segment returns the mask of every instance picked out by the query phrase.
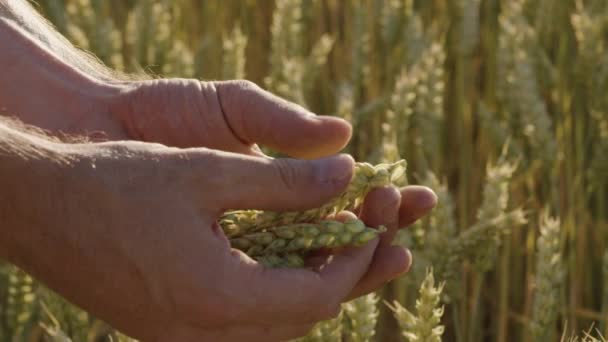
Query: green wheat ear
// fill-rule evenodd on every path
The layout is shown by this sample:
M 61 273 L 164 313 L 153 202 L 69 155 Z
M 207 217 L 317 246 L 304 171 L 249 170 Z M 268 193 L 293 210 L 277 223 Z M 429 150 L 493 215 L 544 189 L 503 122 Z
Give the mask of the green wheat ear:
M 557 315 L 559 309 L 560 291 L 565 274 L 561 251 L 561 226 L 559 220 L 551 218 L 545 213 L 541 220 L 540 230 L 541 234 L 537 242 L 536 277 L 535 275 L 536 288 L 534 296 L 534 303 L 532 313 L 532 319 L 530 323 L 530 330 L 534 341 L 542 341 L 555 339 Z
M 393 304 L 385 303 L 393 312 L 396 319 L 401 327 L 403 336 L 411 342 L 441 342 L 444 331 L 444 326 L 440 324 L 444 311 L 444 307 L 439 305 L 445 282 L 435 286 L 435 281 L 432 269 L 429 269 L 419 289 L 419 297 L 416 302 L 416 314 L 413 313 L 406 309 L 398 302 L 394 300 Z
M 353 300 L 347 303 L 343 304 L 343 308 L 346 318 L 344 334 L 348 341 L 353 342 L 363 342 L 372 340 L 375 334 L 376 330 L 377 321 L 379 313 L 377 308 L 378 296 L 374 293 L 369 294 Z
M 332 216 L 344 210 L 353 210 L 361 205 L 366 195 L 374 188 L 392 184 L 400 184 L 404 178 L 406 169 L 405 159 L 394 163 L 374 165 L 366 163 L 356 163 L 351 181 L 344 192 L 321 207 L 301 212 L 270 212 L 254 210 L 229 211 L 223 215 L 219 222 L 224 232 L 229 238 L 231 246 L 242 251 L 268 267 L 302 267 L 307 252 L 324 248 L 334 248 L 352 246 L 361 246 L 372 240 L 385 231 L 386 227 L 369 228 L 360 220 L 350 220 L 343 222 L 323 220 L 323 218 Z
M 226 235 L 231 238 L 235 238 L 251 233 L 263 231 L 272 227 L 287 225 L 296 223 L 314 222 L 334 215 L 344 210 L 351 210 L 361 205 L 365 197 L 373 188 L 391 185 L 399 185 L 403 182 L 407 165 L 405 159 L 391 164 L 381 164 L 374 166 L 367 163 L 356 163 L 351 182 L 344 192 L 321 207 L 304 211 L 284 212 L 276 212 L 252 210 L 246 210 L 228 211 L 221 217 L 219 222 Z
M 250 256 L 279 253 L 289 253 L 316 250 L 322 248 L 333 248 L 351 246 L 361 246 L 372 240 L 387 229 L 383 227 L 376 229 L 366 227 L 362 220 L 352 219 L 344 222 L 334 221 L 322 221 L 318 223 L 306 223 L 281 226 L 262 232 L 248 234 L 230 240 L 232 247 L 245 251 Z
M 249 234 L 229 240 L 232 247 L 243 251 L 267 267 L 296 268 L 305 266 L 305 257 L 308 252 L 325 248 L 352 247 L 362 246 L 374 239 L 381 233 L 387 230 L 382 225 L 377 229 L 366 227 L 362 220 L 352 219 L 344 222 L 332 221 L 322 221 L 318 223 L 312 223 L 296 224 L 277 227 L 264 232 Z

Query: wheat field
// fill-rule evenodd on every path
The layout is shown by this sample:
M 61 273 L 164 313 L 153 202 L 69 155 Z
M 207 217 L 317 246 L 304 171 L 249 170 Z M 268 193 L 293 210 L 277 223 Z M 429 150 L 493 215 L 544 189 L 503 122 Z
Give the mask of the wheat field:
M 345 150 L 358 160 L 374 163 L 408 160 L 408 182 L 432 187 L 440 198 L 437 208 L 426 218 L 399 234 L 396 242 L 411 249 L 415 259 L 411 272 L 375 293 L 345 304 L 339 318 L 318 324 L 302 341 L 598 341 L 608 333 L 608 0 L 226 0 L 40 0 L 34 4 L 74 45 L 94 55 L 109 67 L 126 74 L 207 79 L 248 79 L 319 114 L 342 116 L 354 125 L 353 139 Z M 131 341 L 128 337 L 63 300 L 14 266 L 0 263 L 0 341 Z

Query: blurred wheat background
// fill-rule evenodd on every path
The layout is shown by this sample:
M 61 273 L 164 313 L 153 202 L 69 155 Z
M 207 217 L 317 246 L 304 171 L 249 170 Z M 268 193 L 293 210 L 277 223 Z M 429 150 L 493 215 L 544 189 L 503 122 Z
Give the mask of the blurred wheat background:
M 439 195 L 439 205 L 430 216 L 399 235 L 397 242 L 412 249 L 415 262 L 411 273 L 390 283 L 380 291 L 346 304 L 340 318 L 319 324 L 303 341 L 555 341 L 565 339 L 593 341 L 608 332 L 608 2 L 604 0 L 279 0 L 275 1 L 115 0 L 39 0 L 35 6 L 75 45 L 94 54 L 109 67 L 125 72 L 158 76 L 209 79 L 246 78 L 317 113 L 341 116 L 354 123 L 354 136 L 346 151 L 360 161 L 381 162 L 407 158 L 409 183 L 429 185 Z M 0 265 L 0 341 L 129 341 L 99 320 L 74 307 L 11 265 Z

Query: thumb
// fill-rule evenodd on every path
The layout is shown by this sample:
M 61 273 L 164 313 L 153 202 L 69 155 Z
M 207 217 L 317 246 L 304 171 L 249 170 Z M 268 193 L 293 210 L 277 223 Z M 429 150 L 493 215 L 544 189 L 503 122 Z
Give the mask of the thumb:
M 342 149 L 350 139 L 352 129 L 349 123 L 340 118 L 328 116 L 317 116 L 302 107 L 278 97 L 262 89 L 250 81 L 225 81 L 223 82 L 213 82 L 217 91 L 217 96 L 227 124 L 231 127 L 233 132 L 240 140 L 249 144 L 258 143 L 294 157 L 310 159 L 333 154 Z
M 218 151 L 215 155 L 216 159 L 213 163 L 205 163 L 210 170 L 203 174 L 211 174 L 212 182 L 213 191 L 208 192 L 221 209 L 256 209 L 282 211 L 310 209 L 321 205 L 344 191 L 351 179 L 354 165 L 354 160 L 348 155 L 338 155 L 326 158 L 314 160 L 302 160 L 283 158 L 274 159 L 244 155 Z

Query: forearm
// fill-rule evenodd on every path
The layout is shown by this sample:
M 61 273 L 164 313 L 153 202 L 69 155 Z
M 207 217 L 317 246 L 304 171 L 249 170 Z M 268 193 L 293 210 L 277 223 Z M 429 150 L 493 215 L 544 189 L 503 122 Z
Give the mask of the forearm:
M 43 17 L 25 0 L 0 0 L 0 18 L 4 19 L 11 22 L 26 32 L 39 44 L 46 49 L 50 50 L 59 57 L 59 59 L 69 64 L 83 73 L 100 80 L 111 81 L 116 78 L 116 73 L 100 64 L 95 58 L 74 47 L 68 40 L 55 30 L 53 26 Z
M 112 99 L 120 92 L 124 85 L 116 81 L 111 81 L 103 75 L 104 67 L 86 62 L 86 56 L 75 48 L 45 23 L 43 19 L 22 0 L 0 0 L 0 66 L 0 115 L 17 117 L 25 123 L 51 131 L 72 134 L 86 134 L 90 127 L 101 126 L 100 121 L 111 120 L 108 116 Z
M 45 210 L 42 209 L 51 205 L 52 201 L 47 195 L 53 183 L 51 180 L 56 178 L 60 165 L 64 165 L 69 162 L 59 153 L 61 145 L 11 127 L 13 125 L 7 125 L 5 120 L 0 119 L 0 257 L 21 264 L 23 255 L 18 251 L 23 251 L 28 249 L 26 242 L 32 228 L 44 226 L 43 215 L 37 215 Z

